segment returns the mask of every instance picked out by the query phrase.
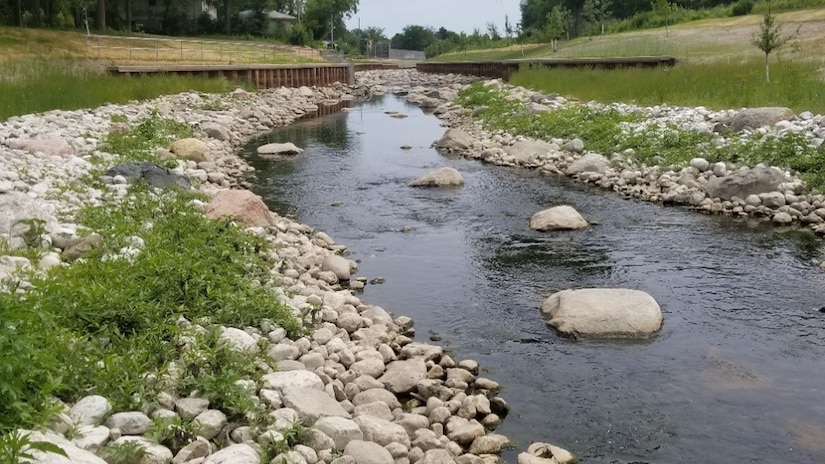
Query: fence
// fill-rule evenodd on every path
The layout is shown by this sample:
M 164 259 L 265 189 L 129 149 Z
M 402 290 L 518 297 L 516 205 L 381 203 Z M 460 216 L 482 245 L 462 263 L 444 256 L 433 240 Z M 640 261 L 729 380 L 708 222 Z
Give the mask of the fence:
M 91 49 L 97 58 L 113 59 L 119 62 L 190 62 L 232 64 L 247 63 L 294 63 L 323 61 L 318 50 L 308 48 L 286 47 L 280 45 L 250 42 L 236 42 L 207 40 L 137 37 L 128 37 L 93 35 L 86 35 L 85 40 L 86 49 Z

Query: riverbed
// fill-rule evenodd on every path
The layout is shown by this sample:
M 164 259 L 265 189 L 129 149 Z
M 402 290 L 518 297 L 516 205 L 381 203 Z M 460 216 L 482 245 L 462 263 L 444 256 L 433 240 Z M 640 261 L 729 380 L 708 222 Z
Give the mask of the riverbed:
M 809 262 L 822 254 L 822 242 L 806 231 L 776 228 L 757 221 L 699 214 L 687 209 L 637 202 L 563 178 L 518 168 L 503 168 L 438 154 L 429 145 L 444 133 L 438 119 L 390 95 L 332 115 L 281 128 L 247 146 L 247 158 L 259 171 L 254 189 L 274 211 L 290 215 L 325 232 L 350 248 L 350 258 L 360 261 L 359 276 L 386 278 L 384 285 L 368 285 L 361 299 L 415 319 L 418 340 L 432 336 L 461 357 L 479 360 L 485 375 L 500 382 L 513 411 L 499 431 L 517 441 L 521 450 L 532 441 L 548 441 L 571 450 L 586 463 L 790 462 L 808 464 L 825 462 L 825 315 L 818 310 L 825 304 L 825 274 Z M 647 291 L 660 303 L 665 317 L 663 331 L 648 343 L 580 342 L 563 339 L 546 327 L 538 309 L 543 299 L 560 289 L 586 287 L 623 287 Z M 540 209 L 568 203 L 597 225 L 585 231 L 541 233 L 528 229 L 528 218 Z M 430 170 L 449 165 L 462 172 L 466 184 L 461 188 L 413 190 L 407 184 Z M 293 158 L 259 159 L 253 149 L 264 142 L 293 142 L 307 151 Z M 390 117 L 392 111 L 403 113 L 407 118 Z

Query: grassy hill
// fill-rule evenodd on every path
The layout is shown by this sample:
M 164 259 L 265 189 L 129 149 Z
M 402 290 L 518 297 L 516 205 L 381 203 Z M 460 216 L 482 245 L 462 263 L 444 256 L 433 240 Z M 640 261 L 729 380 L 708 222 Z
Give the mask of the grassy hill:
M 444 54 L 437 57 L 431 61 L 463 61 L 535 58 L 605 57 L 614 56 L 667 55 L 690 61 L 716 61 L 734 59 L 747 59 L 760 56 L 760 50 L 750 43 L 762 20 L 762 15 L 749 15 L 740 17 L 711 19 L 680 24 L 670 27 L 667 33 L 664 28 L 652 29 L 599 36 L 577 38 L 570 41 L 560 41 L 558 51 L 554 54 L 549 45 L 526 44 L 522 46 L 516 45 L 503 49 L 477 50 Z M 825 7 L 788 12 L 775 15 L 784 32 L 797 37 L 779 53 L 779 58 L 817 58 L 825 56 Z

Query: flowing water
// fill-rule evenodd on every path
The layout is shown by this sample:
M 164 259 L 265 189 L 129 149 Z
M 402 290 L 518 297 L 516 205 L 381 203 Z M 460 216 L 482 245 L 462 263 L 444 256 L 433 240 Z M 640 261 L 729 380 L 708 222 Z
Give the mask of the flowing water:
M 327 232 L 360 262 L 359 276 L 387 278 L 384 285 L 368 285 L 361 299 L 415 319 L 418 340 L 437 335 L 457 359 L 474 358 L 481 363 L 484 375 L 500 382 L 513 411 L 499 431 L 516 440 L 522 450 L 532 441 L 548 441 L 571 450 L 586 463 L 824 463 L 825 452 L 825 315 L 817 310 L 824 305 L 825 275 L 809 262 L 823 251 L 822 242 L 805 232 L 767 227 L 757 222 L 700 214 L 683 209 L 633 201 L 556 176 L 545 176 L 526 169 L 497 167 L 440 155 L 428 146 L 444 133 L 437 119 L 395 97 L 389 95 L 347 111 L 280 129 L 249 145 L 246 156 L 258 169 L 256 189 L 272 208 Z M 623 287 L 647 291 L 661 304 L 665 320 L 662 332 L 648 343 L 578 342 L 561 338 L 546 327 L 538 308 L 546 297 L 558 290 L 585 287 Z M 582 232 L 538 233 L 527 228 L 531 214 L 558 204 L 569 204 L 598 225 Z M 449 165 L 464 173 L 465 187 L 446 189 L 413 189 L 406 185 L 429 170 Z M 264 161 L 254 156 L 254 147 L 267 141 L 292 142 L 307 149 L 303 156 Z M 410 116 L 404 119 L 391 118 L 384 111 L 399 111 Z

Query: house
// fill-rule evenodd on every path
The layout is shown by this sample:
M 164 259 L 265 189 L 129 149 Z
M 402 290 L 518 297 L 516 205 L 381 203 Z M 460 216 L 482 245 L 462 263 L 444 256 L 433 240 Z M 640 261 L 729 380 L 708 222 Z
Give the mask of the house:
M 263 11 L 267 24 L 264 33 L 268 35 L 274 35 L 278 30 L 289 29 L 294 24 L 298 23 L 299 19 L 293 16 L 273 10 L 271 11 Z M 239 16 L 243 19 L 249 18 L 255 14 L 255 12 L 251 10 L 244 10 L 239 13 Z

